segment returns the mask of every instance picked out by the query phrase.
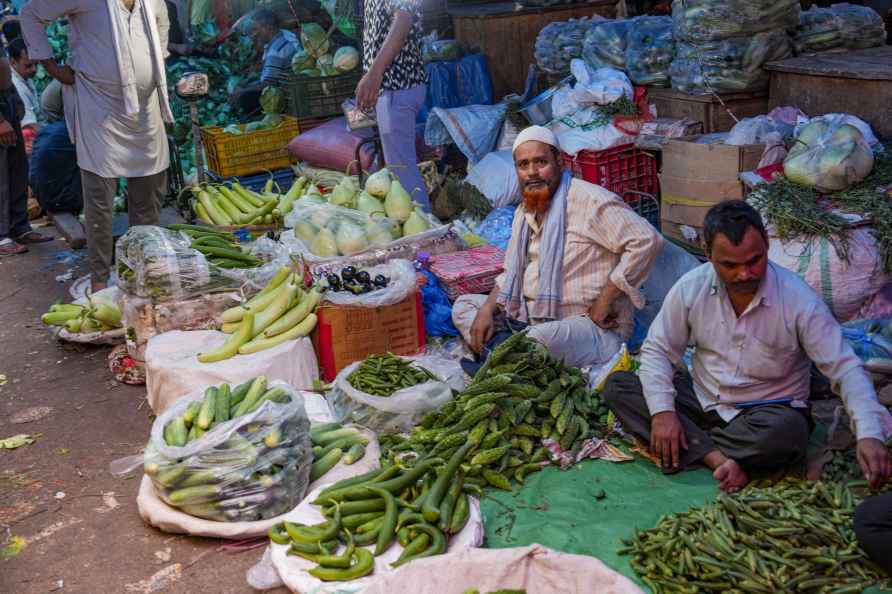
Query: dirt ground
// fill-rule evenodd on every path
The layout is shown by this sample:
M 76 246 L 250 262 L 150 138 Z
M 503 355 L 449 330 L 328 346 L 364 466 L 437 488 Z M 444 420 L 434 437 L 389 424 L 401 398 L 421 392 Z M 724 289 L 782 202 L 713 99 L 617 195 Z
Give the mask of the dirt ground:
M 263 548 L 235 551 L 221 549 L 222 541 L 166 534 L 143 523 L 135 505 L 140 476 L 115 478 L 108 471 L 110 461 L 138 453 L 146 441 L 152 419 L 143 388 L 118 384 L 109 371 L 106 359 L 109 347 L 87 348 L 57 342 L 39 321 L 39 317 L 54 301 L 69 300 L 68 285 L 86 273 L 85 251 L 71 252 L 63 239 L 32 247 L 28 254 L 0 259 L 0 439 L 23 433 L 38 436 L 35 443 L 10 450 L 0 450 L 0 592 L 13 594 L 64 593 L 251 593 L 244 574 L 262 556 Z M 285 594 L 285 588 L 269 592 Z

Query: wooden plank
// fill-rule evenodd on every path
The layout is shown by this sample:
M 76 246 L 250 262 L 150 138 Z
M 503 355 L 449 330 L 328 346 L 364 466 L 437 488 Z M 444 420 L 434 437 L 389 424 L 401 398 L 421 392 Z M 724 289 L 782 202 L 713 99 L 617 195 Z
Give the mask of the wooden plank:
M 892 46 L 878 47 L 841 53 L 823 54 L 812 56 L 802 56 L 779 61 L 771 62 L 765 65 L 766 70 L 817 76 L 867 80 L 892 80 Z
M 597 2 L 518 11 L 514 11 L 483 15 L 475 13 L 469 16 L 456 16 L 455 11 L 451 9 L 456 40 L 472 51 L 478 51 L 485 55 L 493 85 L 495 99 L 500 100 L 505 94 L 522 92 L 527 74 L 528 66 L 535 63 L 534 52 L 535 40 L 542 28 L 552 22 L 599 15 L 611 17 L 615 16 L 616 6 L 615 0 Z
M 769 97 L 768 92 L 740 93 L 721 95 L 724 106 L 712 95 L 691 95 L 667 89 L 648 88 L 648 101 L 656 107 L 658 117 L 662 117 L 691 120 L 695 122 L 701 122 L 705 133 L 724 132 L 729 131 L 736 123 L 735 117 L 739 119 L 765 114 L 768 110 Z
M 810 116 L 842 112 L 857 116 L 869 123 L 878 137 L 892 140 L 892 80 L 868 80 L 848 78 L 836 78 L 820 75 L 809 75 L 775 71 L 771 73 L 770 98 L 770 107 L 789 105 L 798 107 Z

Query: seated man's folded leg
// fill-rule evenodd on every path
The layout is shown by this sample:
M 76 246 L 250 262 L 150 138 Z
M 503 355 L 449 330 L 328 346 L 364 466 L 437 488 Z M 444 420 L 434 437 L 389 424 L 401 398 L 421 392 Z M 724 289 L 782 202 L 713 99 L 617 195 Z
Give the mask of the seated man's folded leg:
M 892 577 L 892 492 L 866 498 L 855 510 L 854 521 L 854 528 L 859 544 L 872 560 L 883 568 Z
M 724 427 L 713 429 L 711 434 L 717 448 L 724 454 L 746 468 L 754 468 L 768 470 L 777 470 L 803 463 L 806 454 L 809 435 L 809 423 L 805 413 L 786 405 L 775 404 L 755 407 L 742 412 Z
M 603 398 L 627 431 L 631 433 L 649 445 L 651 433 L 651 417 L 638 376 L 631 372 L 616 372 L 609 376 L 602 393 Z M 706 454 L 715 449 L 711 437 L 685 412 L 693 406 L 698 406 L 691 386 L 679 386 L 680 381 L 676 381 L 677 396 L 676 409 L 688 442 L 688 448 L 681 451 L 680 468 L 685 469 L 698 466 Z M 694 398 L 693 404 L 686 401 Z
M 583 367 L 606 364 L 619 350 L 623 340 L 614 332 L 600 328 L 586 316 L 579 315 L 553 322 L 547 322 L 531 326 L 528 335 L 548 347 L 554 357 L 572 366 Z

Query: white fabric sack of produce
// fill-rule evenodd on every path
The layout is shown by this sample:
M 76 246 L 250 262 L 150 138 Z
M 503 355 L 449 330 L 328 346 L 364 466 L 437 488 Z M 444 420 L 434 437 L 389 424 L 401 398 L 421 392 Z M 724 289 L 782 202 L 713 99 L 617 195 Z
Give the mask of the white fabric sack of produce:
M 307 337 L 287 341 L 272 348 L 247 355 L 237 355 L 231 358 L 212 363 L 202 363 L 198 361 L 197 354 L 219 348 L 231 335 L 215 331 L 171 331 L 150 338 L 146 351 L 146 382 L 148 402 L 155 414 L 160 414 L 181 397 L 209 385 L 224 383 L 233 383 L 237 384 L 259 375 L 265 375 L 271 380 L 281 380 L 298 389 L 312 390 L 314 380 L 318 379 L 318 364 L 311 340 Z
M 368 272 L 372 279 L 381 274 L 389 280 L 387 287 L 374 290 L 368 293 L 356 295 L 349 291 L 325 291 L 322 301 L 341 306 L 358 306 L 370 308 L 383 307 L 400 303 L 410 295 L 415 293 L 417 285 L 417 274 L 413 264 L 409 260 L 397 259 L 384 264 L 361 269 Z
M 634 142 L 634 137 L 627 134 L 611 123 L 603 124 L 604 116 L 597 107 L 588 107 L 580 110 L 570 116 L 565 116 L 552 121 L 551 129 L 557 137 L 561 150 L 565 153 L 575 157 L 581 150 L 602 150 Z
M 336 421 L 355 423 L 369 428 L 380 433 L 407 431 L 417 424 L 425 413 L 439 408 L 451 400 L 453 389 L 461 391 L 465 386 L 465 375 L 457 361 L 436 356 L 404 357 L 429 371 L 442 381 L 429 381 L 396 391 L 389 397 L 375 396 L 354 388 L 347 379 L 361 365 L 361 361 L 349 365 L 339 372 L 335 380 L 333 389 L 326 396 Z
M 874 156 L 868 141 L 857 127 L 847 122 L 842 115 L 836 114 L 830 117 L 826 116 L 814 118 L 797 130 L 796 140 L 784 161 L 784 174 L 792 182 L 824 192 L 831 192 L 844 190 L 866 178 L 873 168 Z
M 302 498 L 308 486 L 313 457 L 309 433 L 310 424 L 301 395 L 285 382 L 272 382 L 263 389 L 279 391 L 278 401 L 266 400 L 255 410 L 211 427 L 205 434 L 181 446 L 168 445 L 168 434 L 175 435 L 177 430 L 171 428 L 179 423 L 181 433 L 186 431 L 181 419 L 193 402 L 202 402 L 206 390 L 196 391 L 181 399 L 156 418 L 144 454 L 118 460 L 111 465 L 111 473 L 120 476 L 142 466 L 149 481 L 143 480 L 138 501 L 141 516 L 148 522 L 170 532 L 207 536 L 234 538 L 262 534 L 276 519 L 295 507 Z M 198 424 L 202 416 L 196 416 L 192 422 Z
M 341 594 L 357 592 L 363 592 L 385 576 L 394 572 L 390 565 L 397 560 L 402 552 L 402 547 L 396 542 L 383 554 L 375 558 L 375 568 L 373 573 L 365 577 L 347 582 L 323 582 L 306 572 L 316 566 L 314 562 L 288 553 L 289 546 L 270 543 L 270 559 L 280 578 L 291 591 L 304 594 Z M 474 549 L 482 544 L 485 532 L 477 498 L 469 497 L 469 520 L 460 532 L 449 538 L 446 552 L 457 552 Z M 312 525 L 326 520 L 320 508 L 310 503 L 329 482 L 319 488 L 313 490 L 296 509 L 286 515 L 285 519 L 291 522 Z M 402 590 L 397 589 L 389 591 L 394 594 Z M 373 544 L 366 549 L 374 550 Z M 414 561 L 403 567 L 414 565 Z M 410 589 L 404 592 L 414 592 Z
M 396 571 L 384 573 L 362 590 L 363 594 L 461 594 L 474 587 L 482 593 L 504 589 L 521 590 L 532 593 L 639 594 L 645 592 L 628 578 L 615 571 L 595 557 L 558 552 L 538 544 L 523 547 L 502 549 L 482 549 L 472 548 L 416 560 L 401 567 Z
M 838 255 L 828 238 L 808 237 L 787 241 L 771 236 L 769 242 L 769 256 L 770 260 L 795 272 L 821 296 L 839 321 L 844 322 L 853 319 L 865 304 L 892 279 L 888 274 L 884 273 L 881 255 L 870 227 L 861 227 L 848 230 L 848 261 Z
M 123 342 L 125 337 L 125 331 L 123 327 L 106 331 L 88 332 L 70 332 L 64 327 L 55 325 L 52 329 L 55 336 L 60 340 L 84 344 L 105 345 L 117 344 Z M 114 285 L 91 295 L 90 299 L 94 304 L 106 303 L 122 310 L 124 294 Z M 82 297 L 73 301 L 74 304 L 88 306 L 88 298 Z
M 519 203 L 521 198 L 520 188 L 511 149 L 491 152 L 470 169 L 465 181 L 473 186 L 483 194 L 492 204 L 494 209 L 512 205 Z
M 580 59 L 573 59 L 571 63 L 571 71 L 576 81 L 572 88 L 571 98 L 580 106 L 595 104 L 604 105 L 615 102 L 624 96 L 631 99 L 633 95 L 632 83 L 623 71 L 611 67 L 593 68 Z
M 271 526 L 283 521 L 285 514 L 268 519 L 246 522 L 223 522 L 206 519 L 190 515 L 168 504 L 160 498 L 149 476 L 144 474 L 137 498 L 137 504 L 140 515 L 147 523 L 165 532 L 217 538 L 236 539 L 249 538 L 265 534 Z M 379 466 L 380 449 L 375 434 L 367 430 L 362 430 L 363 436 L 368 440 L 365 456 L 352 465 L 348 465 L 341 461 L 327 473 L 308 486 L 306 490 L 310 492 L 319 484 L 333 482 L 368 472 Z M 299 392 L 297 396 L 303 398 L 306 410 L 312 424 L 331 422 L 331 417 L 327 405 L 320 395 L 309 392 Z

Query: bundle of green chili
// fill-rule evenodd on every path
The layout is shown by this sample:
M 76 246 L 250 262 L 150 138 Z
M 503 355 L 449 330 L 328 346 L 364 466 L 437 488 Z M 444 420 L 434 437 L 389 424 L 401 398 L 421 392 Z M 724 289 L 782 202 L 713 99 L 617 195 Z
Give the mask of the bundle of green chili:
M 767 184 L 763 184 L 753 191 L 747 201 L 759 210 L 779 238 L 786 241 L 807 236 L 816 236 L 828 239 L 834 246 L 840 258 L 848 260 L 848 237 L 849 221 L 835 210 L 859 214 L 866 217 L 870 222 L 885 271 L 892 272 L 892 202 L 886 190 L 892 185 L 892 146 L 887 146 L 886 150 L 876 155 L 874 169 L 865 180 L 844 191 L 823 195 L 814 189 L 799 185 L 782 178 Z
M 400 358 L 388 353 L 384 355 L 373 355 L 364 360 L 347 379 L 351 386 L 360 391 L 377 396 L 388 397 L 399 390 L 430 381 L 440 381 L 437 377 L 426 369 L 418 365 L 414 361 Z

